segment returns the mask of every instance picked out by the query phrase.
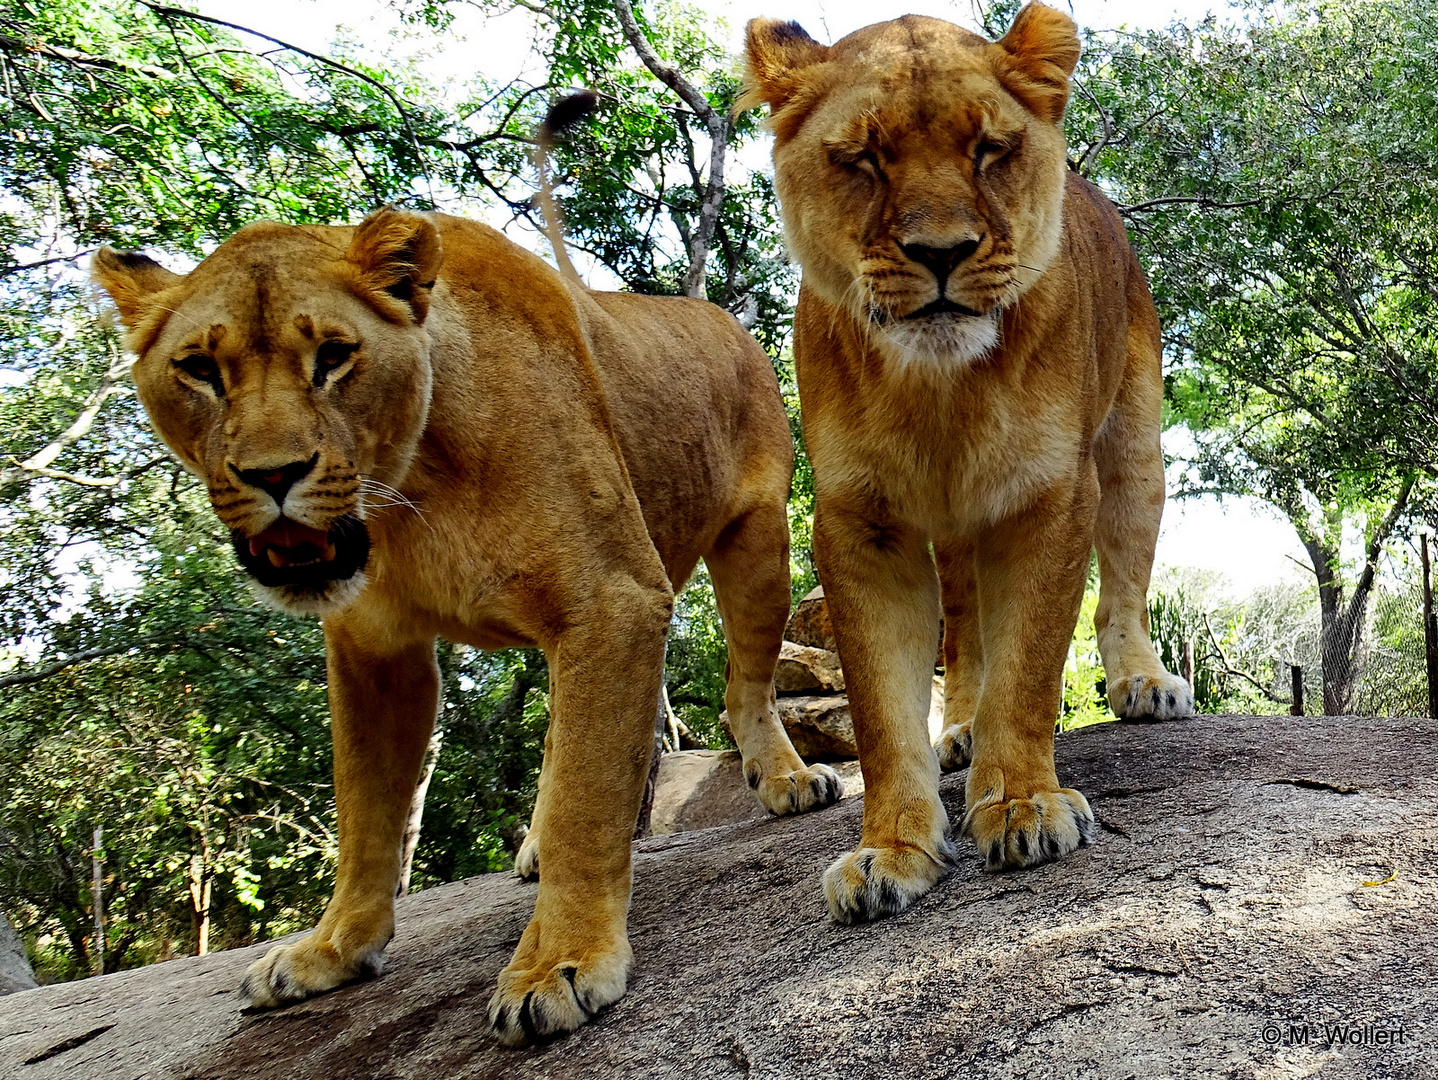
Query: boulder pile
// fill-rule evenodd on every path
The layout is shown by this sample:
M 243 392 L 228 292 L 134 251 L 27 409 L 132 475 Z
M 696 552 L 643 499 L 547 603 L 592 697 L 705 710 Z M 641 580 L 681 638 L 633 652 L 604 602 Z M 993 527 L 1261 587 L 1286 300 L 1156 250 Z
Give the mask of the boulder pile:
M 832 765 L 844 780 L 846 797 L 863 793 L 863 782 L 843 669 L 821 586 L 808 593 L 795 607 L 787 625 L 774 680 L 780 717 L 796 750 L 808 762 L 824 762 Z M 675 833 L 762 818 L 766 813 L 745 786 L 738 751 L 695 750 L 664 754 L 660 763 L 651 828 L 655 834 Z M 943 677 L 935 674 L 929 716 L 930 737 L 935 739 L 943 728 Z M 728 732 L 727 714 L 721 714 L 721 722 Z

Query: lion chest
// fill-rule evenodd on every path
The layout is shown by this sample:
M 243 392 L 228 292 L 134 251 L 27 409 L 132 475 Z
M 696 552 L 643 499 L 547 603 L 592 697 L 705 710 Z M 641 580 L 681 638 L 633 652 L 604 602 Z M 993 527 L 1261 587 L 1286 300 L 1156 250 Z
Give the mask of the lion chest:
M 851 505 L 870 503 L 876 516 L 896 518 L 933 536 L 960 535 L 976 531 L 1024 510 L 1048 492 L 1076 482 L 1086 461 L 1087 438 L 1069 403 L 1030 393 L 1008 393 L 996 388 L 933 385 L 914 392 L 899 392 L 856 408 L 825 409 L 806 430 L 820 499 L 838 498 Z

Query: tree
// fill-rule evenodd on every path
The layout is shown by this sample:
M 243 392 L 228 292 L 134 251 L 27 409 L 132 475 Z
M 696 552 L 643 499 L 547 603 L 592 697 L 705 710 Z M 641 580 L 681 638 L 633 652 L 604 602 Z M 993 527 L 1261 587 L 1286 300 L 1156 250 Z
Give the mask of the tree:
M 1319 0 L 1296 9 L 1253 8 L 1243 29 L 1209 20 L 1196 27 L 1093 40 L 1071 112 L 1075 167 L 1095 178 L 1115 196 L 1149 268 L 1166 330 L 1171 418 L 1189 428 L 1196 445 L 1185 457 L 1181 493 L 1221 492 L 1259 496 L 1288 516 L 1310 556 L 1322 614 L 1324 711 L 1340 714 L 1352 708 L 1379 554 L 1417 507 L 1431 498 L 1437 473 L 1438 352 L 1432 330 L 1438 311 L 1438 234 L 1432 228 L 1438 192 L 1431 30 L 1424 6 L 1404 0 L 1341 4 Z M 1362 553 L 1350 571 L 1343 560 L 1343 537 L 1356 525 L 1363 532 Z

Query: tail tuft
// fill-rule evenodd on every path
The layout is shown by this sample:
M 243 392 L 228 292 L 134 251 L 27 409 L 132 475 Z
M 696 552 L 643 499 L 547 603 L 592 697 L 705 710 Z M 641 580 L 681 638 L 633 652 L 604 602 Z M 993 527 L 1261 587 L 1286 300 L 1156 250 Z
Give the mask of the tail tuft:
M 544 147 L 552 146 L 555 138 L 564 131 L 591 114 L 598 105 L 598 95 L 592 90 L 582 89 L 560 99 L 551 106 L 537 133 L 537 139 Z

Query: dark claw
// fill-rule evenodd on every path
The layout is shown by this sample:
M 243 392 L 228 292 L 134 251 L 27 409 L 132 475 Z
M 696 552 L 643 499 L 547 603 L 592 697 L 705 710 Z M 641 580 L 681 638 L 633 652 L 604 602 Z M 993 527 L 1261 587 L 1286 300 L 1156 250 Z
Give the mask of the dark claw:
M 1021 856 L 1027 859 L 1029 854 L 1029 843 L 1025 832 L 1020 831 L 1017 835 L 1017 846 Z
M 519 1013 L 519 1023 L 530 1041 L 537 1041 L 539 1037 L 531 1011 L 531 1004 L 535 993 L 531 991 L 525 997 Z
M 1059 856 L 1058 844 L 1055 837 L 1049 833 L 1041 832 L 1040 837 L 1040 843 L 1043 856 L 1046 861 L 1055 861 Z
M 588 1006 L 581 996 L 576 985 L 577 967 L 571 965 L 560 969 L 561 973 L 570 985 L 576 1003 L 586 1016 L 593 1016 L 593 1011 Z
M 900 901 L 896 888 L 892 882 L 886 879 L 880 883 L 878 902 L 879 906 L 879 914 L 886 915 L 897 913 L 900 909 Z
M 504 1031 L 509 1029 L 511 1025 L 509 1017 L 509 1005 L 501 1006 L 493 1023 L 494 1029 L 498 1031 Z
M 945 836 L 941 838 L 938 855 L 940 863 L 948 868 L 958 864 L 958 849 L 949 837 Z

